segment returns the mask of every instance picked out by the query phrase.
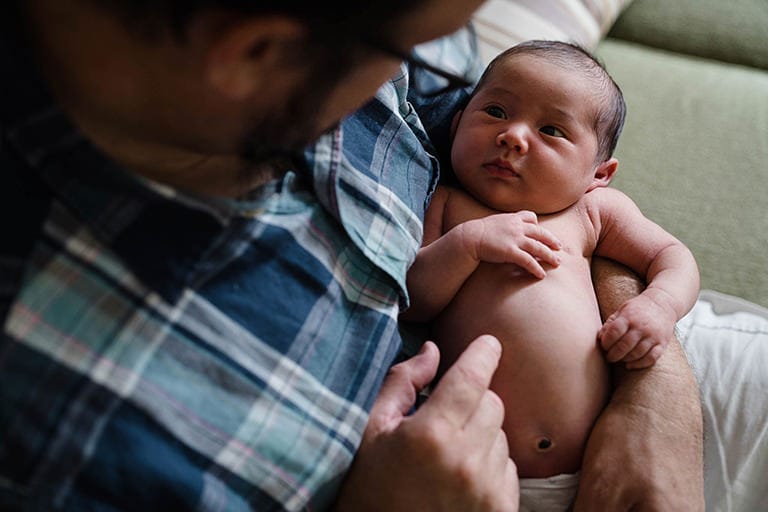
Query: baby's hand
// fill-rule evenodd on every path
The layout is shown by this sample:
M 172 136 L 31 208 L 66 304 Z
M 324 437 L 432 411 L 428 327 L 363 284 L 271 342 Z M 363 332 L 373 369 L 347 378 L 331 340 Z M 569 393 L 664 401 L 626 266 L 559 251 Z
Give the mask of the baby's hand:
M 677 319 L 675 312 L 659 304 L 645 294 L 640 295 L 626 302 L 612 315 L 606 321 L 598 333 L 598 339 L 602 347 L 606 352 L 606 358 L 611 363 L 621 361 L 625 362 L 628 369 L 638 369 L 650 367 L 659 359 L 667 343 L 674 333 L 674 327 Z
M 493 263 L 513 263 L 538 278 L 544 278 L 546 274 L 543 263 L 556 267 L 560 264 L 560 258 L 554 253 L 562 247 L 561 242 L 550 232 L 538 225 L 536 214 L 528 210 L 519 212 L 498 214 L 466 222 L 461 225 L 463 242 L 476 260 Z

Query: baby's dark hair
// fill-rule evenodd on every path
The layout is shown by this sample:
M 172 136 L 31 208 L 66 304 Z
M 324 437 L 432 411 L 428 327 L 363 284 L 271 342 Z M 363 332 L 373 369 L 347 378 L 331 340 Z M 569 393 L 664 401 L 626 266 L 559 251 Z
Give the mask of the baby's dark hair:
M 495 57 L 487 67 L 477 84 L 475 91 L 481 89 L 498 64 L 518 55 L 531 55 L 541 57 L 560 66 L 587 74 L 600 88 L 598 92 L 602 100 L 594 121 L 594 130 L 597 135 L 598 145 L 597 162 L 603 162 L 612 156 L 622 130 L 626 114 L 626 106 L 622 92 L 599 60 L 587 50 L 575 44 L 556 41 L 532 40 L 513 46 Z

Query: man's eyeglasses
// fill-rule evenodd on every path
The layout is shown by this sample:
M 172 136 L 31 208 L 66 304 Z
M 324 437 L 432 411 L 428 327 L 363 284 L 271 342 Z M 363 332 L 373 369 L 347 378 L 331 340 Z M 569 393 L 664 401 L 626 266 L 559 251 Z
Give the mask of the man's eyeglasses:
M 412 53 L 407 53 L 383 42 L 375 41 L 367 41 L 368 45 L 374 48 L 406 62 L 410 68 L 410 85 L 423 97 L 434 97 L 449 92 L 471 86 L 474 82 L 468 78 L 436 67 L 426 62 Z

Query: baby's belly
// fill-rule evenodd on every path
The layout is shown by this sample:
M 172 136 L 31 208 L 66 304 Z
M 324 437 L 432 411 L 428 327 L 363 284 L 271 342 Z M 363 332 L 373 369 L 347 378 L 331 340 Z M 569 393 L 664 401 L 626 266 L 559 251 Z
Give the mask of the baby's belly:
M 542 477 L 579 469 L 585 442 L 594 420 L 605 405 L 609 386 L 608 369 L 597 343 L 596 335 L 601 323 L 586 260 L 570 261 L 549 272 L 544 280 L 521 275 L 508 265 L 482 264 L 432 326 L 434 338 L 441 348 L 445 367 L 455 360 L 470 341 L 482 334 L 494 334 L 503 345 L 502 358 L 491 387 L 504 400 L 506 411 L 504 427 L 510 445 L 510 453 L 522 477 Z

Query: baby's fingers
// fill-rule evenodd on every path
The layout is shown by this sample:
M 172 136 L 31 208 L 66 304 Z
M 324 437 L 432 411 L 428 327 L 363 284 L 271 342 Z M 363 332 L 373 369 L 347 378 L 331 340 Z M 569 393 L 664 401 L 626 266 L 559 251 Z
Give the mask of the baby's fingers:
M 608 351 L 629 329 L 629 324 L 626 319 L 615 313 L 606 320 L 606 321 L 598 332 L 598 339 L 603 350 Z
M 559 266 L 561 262 L 560 257 L 556 251 L 543 243 L 533 239 L 528 239 L 525 243 L 521 245 L 520 249 L 524 251 L 537 261 L 555 267 Z
M 659 344 L 652 338 L 647 337 L 640 340 L 637 344 L 622 360 L 627 363 L 631 363 L 639 360 L 645 357 L 652 350 L 654 346 Z
M 635 331 L 630 331 L 619 339 L 606 353 L 606 358 L 608 362 L 612 363 L 620 361 L 627 356 L 640 340 L 640 335 Z
M 647 368 L 654 365 L 658 360 L 663 352 L 663 347 L 660 345 L 655 345 L 644 356 L 637 360 L 625 363 L 628 370 L 641 369 Z
M 537 278 L 542 279 L 546 276 L 546 272 L 540 261 L 530 253 L 523 250 L 515 251 L 512 261 L 509 263 L 513 263 Z M 557 264 L 553 264 L 555 267 Z
M 527 233 L 529 237 L 554 250 L 560 250 L 562 247 L 562 243 L 553 233 L 537 224 L 531 226 L 530 231 Z
M 606 352 L 606 359 L 611 363 L 619 361 L 628 355 L 637 345 L 640 342 L 641 338 L 638 332 L 631 330 L 628 322 L 624 316 L 611 316 L 598 333 L 599 340 L 602 347 Z
M 558 238 L 551 232 L 543 227 L 539 224 L 537 215 L 531 211 L 522 210 L 511 215 L 514 221 L 522 221 L 524 228 L 524 233 L 525 237 L 535 240 L 552 249 L 559 250 L 562 248 L 562 244 Z
M 628 369 L 636 369 L 649 367 L 656 363 L 664 350 L 665 344 L 652 337 L 646 337 L 640 341 L 632 351 L 626 356 L 623 359 Z

